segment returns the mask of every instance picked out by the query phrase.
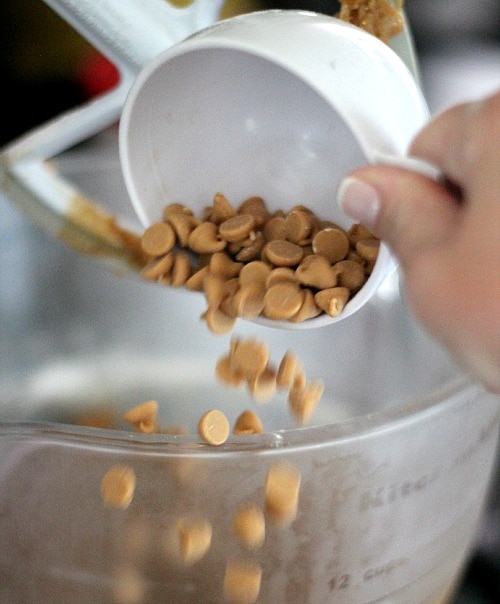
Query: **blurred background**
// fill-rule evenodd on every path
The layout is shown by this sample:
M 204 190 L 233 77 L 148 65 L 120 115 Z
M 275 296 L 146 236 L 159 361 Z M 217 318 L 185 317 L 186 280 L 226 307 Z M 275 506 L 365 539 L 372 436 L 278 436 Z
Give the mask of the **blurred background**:
M 5 144 L 36 125 L 112 87 L 117 81 L 118 75 L 114 67 L 40 0 L 3 0 L 0 4 L 0 74 L 4 117 L 0 122 L 0 146 Z M 433 114 L 454 103 L 479 98 L 500 87 L 500 3 L 496 0 L 406 0 L 405 6 L 413 31 L 420 62 L 422 87 Z M 61 245 L 50 242 L 12 208 L 0 194 L 0 340 L 15 327 L 14 319 L 25 320 L 35 305 L 33 283 L 42 282 L 44 288 L 50 287 L 43 274 L 53 274 L 54 265 L 64 271 L 64 249 Z M 454 604 L 497 604 L 500 600 L 500 479 L 494 482 L 485 520 L 481 528 L 476 549 Z M 264 8 L 299 8 L 334 14 L 339 6 L 335 2 L 327 0 L 257 0 L 228 0 L 222 16 Z M 37 237 L 44 254 L 35 258 L 27 256 L 24 252 Z M 23 272 L 29 275 L 29 279 L 18 279 Z M 6 348 L 0 346 L 0 355 L 6 355 Z

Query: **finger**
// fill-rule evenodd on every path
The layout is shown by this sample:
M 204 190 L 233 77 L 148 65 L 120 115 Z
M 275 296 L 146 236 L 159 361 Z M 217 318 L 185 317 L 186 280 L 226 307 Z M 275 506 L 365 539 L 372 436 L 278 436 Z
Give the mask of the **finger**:
M 338 202 L 342 210 L 353 219 L 363 223 L 390 246 L 404 268 L 421 252 L 437 246 L 442 246 L 455 234 L 460 208 L 450 193 L 437 183 L 417 173 L 398 168 L 386 166 L 368 166 L 354 171 L 341 185 L 338 192 Z
M 485 157 L 495 151 L 498 147 L 500 104 L 500 92 L 480 102 L 466 103 L 455 106 L 445 111 L 432 120 L 416 137 L 410 147 L 409 151 L 410 155 L 424 159 L 439 167 L 449 180 L 466 189 L 471 176 Z M 491 132 L 492 127 L 497 129 L 497 133 Z

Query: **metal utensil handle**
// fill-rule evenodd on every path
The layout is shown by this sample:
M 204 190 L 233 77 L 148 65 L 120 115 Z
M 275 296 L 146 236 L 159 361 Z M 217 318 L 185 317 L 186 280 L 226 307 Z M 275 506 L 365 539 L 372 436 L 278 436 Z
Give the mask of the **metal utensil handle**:
M 95 208 L 95 215 L 101 214 L 104 224 L 111 218 L 54 169 L 47 160 L 118 122 L 129 87 L 139 70 L 152 58 L 176 42 L 216 21 L 224 0 L 196 0 L 187 8 L 176 8 L 164 0 L 55 0 L 44 0 L 50 6 L 118 67 L 121 75 L 120 83 L 115 89 L 32 130 L 7 146 L 0 154 L 0 189 L 25 213 L 52 236 L 63 238 L 79 250 L 94 251 L 99 258 L 121 267 L 137 269 L 137 258 L 131 250 L 126 237 L 120 237 L 111 229 L 96 230 L 84 219 L 78 221 L 72 213 L 76 200 Z

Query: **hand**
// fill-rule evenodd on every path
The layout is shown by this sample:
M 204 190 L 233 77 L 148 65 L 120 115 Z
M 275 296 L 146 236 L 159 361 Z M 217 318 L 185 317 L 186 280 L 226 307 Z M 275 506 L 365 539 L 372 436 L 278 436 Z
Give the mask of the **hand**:
M 416 137 L 409 150 L 409 155 L 423 159 L 440 168 L 453 187 L 446 187 L 410 171 L 387 166 L 370 166 L 355 170 L 340 186 L 338 199 L 340 207 L 355 220 L 362 222 L 391 247 L 400 263 L 408 302 L 413 312 L 430 333 L 448 349 L 463 368 L 485 384 L 488 389 L 500 392 L 500 92 L 478 102 L 459 105 L 447 110 L 430 122 Z

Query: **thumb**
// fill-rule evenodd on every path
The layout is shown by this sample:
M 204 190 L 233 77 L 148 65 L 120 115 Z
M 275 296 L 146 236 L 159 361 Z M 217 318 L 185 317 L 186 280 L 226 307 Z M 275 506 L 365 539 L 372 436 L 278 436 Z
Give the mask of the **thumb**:
M 343 211 L 353 219 L 364 224 L 378 237 L 385 241 L 393 251 L 404 269 L 420 254 L 444 245 L 455 236 L 460 206 L 448 190 L 436 182 L 420 174 L 404 169 L 391 166 L 368 166 L 356 170 L 343 180 L 338 191 L 338 204 Z

